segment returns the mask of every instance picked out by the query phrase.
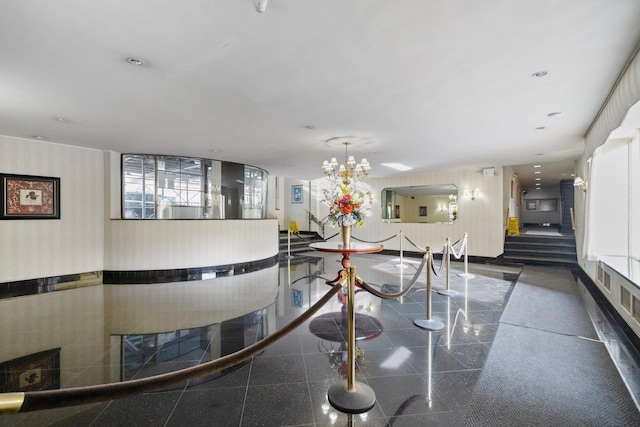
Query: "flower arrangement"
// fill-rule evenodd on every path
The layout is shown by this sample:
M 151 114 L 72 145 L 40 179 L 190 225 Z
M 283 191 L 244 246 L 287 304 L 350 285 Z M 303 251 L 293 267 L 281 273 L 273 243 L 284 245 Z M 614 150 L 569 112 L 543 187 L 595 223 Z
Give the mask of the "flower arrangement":
M 324 202 L 328 204 L 329 208 L 329 221 L 332 226 L 360 226 L 364 225 L 364 220 L 366 216 L 364 211 L 368 209 L 367 202 L 371 202 L 371 194 L 352 190 L 343 185 L 339 185 L 332 191 L 324 189 Z

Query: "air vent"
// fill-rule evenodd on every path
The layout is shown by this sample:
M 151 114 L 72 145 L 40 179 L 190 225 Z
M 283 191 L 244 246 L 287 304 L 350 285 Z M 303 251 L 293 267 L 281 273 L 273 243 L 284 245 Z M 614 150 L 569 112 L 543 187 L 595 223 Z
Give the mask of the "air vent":
M 603 285 L 610 293 L 611 290 L 611 277 L 609 273 L 605 272 L 603 272 L 604 276 L 604 280 Z
M 603 269 L 601 264 L 598 264 L 597 267 L 597 281 L 601 284 L 603 284 Z
M 631 293 L 625 287 L 621 286 L 620 289 L 620 302 L 623 308 L 629 313 L 631 313 Z

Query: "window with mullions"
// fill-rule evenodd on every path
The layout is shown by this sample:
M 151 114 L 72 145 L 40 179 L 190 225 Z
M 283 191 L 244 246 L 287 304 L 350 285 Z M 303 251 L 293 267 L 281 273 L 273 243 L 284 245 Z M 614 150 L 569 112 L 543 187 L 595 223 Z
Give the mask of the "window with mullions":
M 203 214 L 205 198 L 206 168 L 206 160 L 194 158 L 179 157 L 157 156 L 157 184 L 158 218 L 202 218 Z
M 264 214 L 265 206 L 264 199 L 265 201 L 266 185 L 265 172 L 259 169 L 245 165 L 244 190 L 244 218 L 261 218 Z
M 126 219 L 221 219 L 266 218 L 266 189 L 268 175 L 264 170 L 231 162 L 176 156 L 164 156 L 126 154 L 122 156 L 123 192 L 122 216 Z
M 128 219 L 151 219 L 155 218 L 155 157 L 143 155 L 127 155 L 122 157 L 123 181 L 123 218 Z

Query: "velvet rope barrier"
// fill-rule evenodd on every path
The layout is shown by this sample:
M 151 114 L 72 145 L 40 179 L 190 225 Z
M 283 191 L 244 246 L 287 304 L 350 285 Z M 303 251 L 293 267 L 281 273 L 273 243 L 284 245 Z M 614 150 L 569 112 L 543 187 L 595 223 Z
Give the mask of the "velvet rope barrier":
M 370 285 L 365 282 L 359 277 L 356 278 L 356 283 L 362 288 L 373 295 L 383 299 L 396 299 L 401 297 L 405 295 L 408 291 L 412 289 L 424 267 L 426 263 L 426 257 L 424 257 L 416 272 L 411 280 L 408 284 L 407 288 L 400 292 L 393 294 L 384 293 L 377 290 Z
M 339 284 L 335 284 L 326 294 L 304 313 L 277 331 L 260 341 L 234 353 L 200 365 L 168 373 L 142 379 L 84 387 L 78 387 L 53 390 L 0 394 L 0 414 L 4 414 L 33 411 L 86 404 L 126 397 L 138 394 L 163 390 L 169 387 L 202 377 L 236 365 L 263 351 L 304 323 L 338 293 L 343 287 Z
M 353 239 L 364 243 L 376 244 L 383 243 L 392 239 L 398 236 L 399 233 L 397 233 L 385 239 L 380 240 L 376 241 L 368 241 L 356 238 L 355 236 L 352 236 Z

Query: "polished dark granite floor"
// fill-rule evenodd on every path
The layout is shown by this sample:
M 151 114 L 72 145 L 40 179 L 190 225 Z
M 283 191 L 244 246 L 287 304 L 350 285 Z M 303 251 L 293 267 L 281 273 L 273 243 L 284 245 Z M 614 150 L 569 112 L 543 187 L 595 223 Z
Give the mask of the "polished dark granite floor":
M 368 412 L 351 416 L 335 410 L 327 401 L 327 389 L 346 375 L 344 341 L 331 334 L 331 319 L 339 319 L 344 304 L 337 296 L 313 318 L 324 316 L 321 329 L 311 320 L 249 362 L 218 377 L 163 392 L 83 406 L 0 417 L 0 426 L 121 426 L 309 426 L 352 425 L 387 426 L 462 425 L 469 402 L 496 333 L 503 310 L 522 268 L 471 264 L 468 271 L 476 277 L 466 279 L 457 275 L 463 271 L 462 263 L 453 262 L 450 287 L 460 294 L 448 297 L 436 292 L 445 287 L 444 271 L 433 279 L 432 303 L 433 317 L 445 323 L 440 331 L 427 331 L 416 327 L 413 321 L 426 318 L 426 300 L 424 272 L 413 290 L 399 300 L 382 300 L 365 292 L 356 293 L 356 313 L 369 325 L 380 325 L 378 334 L 367 328 L 358 336 L 356 377 L 374 390 L 377 404 Z M 104 336 L 89 341 L 104 345 L 82 347 L 77 338 L 70 340 L 80 354 L 90 354 L 88 366 L 62 364 L 63 387 L 91 383 L 82 376 L 91 375 L 108 382 L 115 377 L 137 378 L 206 361 L 257 341 L 297 317 L 329 289 L 324 280 L 333 279 L 340 267 L 339 256 L 312 252 L 294 257 L 269 272 L 258 273 L 255 283 L 245 283 L 252 278 L 225 278 L 199 284 L 182 284 L 177 294 L 172 286 L 150 285 L 103 286 L 59 292 L 53 301 L 31 300 L 35 303 L 58 303 L 61 295 L 81 300 L 83 292 L 98 293 L 90 300 L 104 312 Z M 421 260 L 404 258 L 405 268 L 399 268 L 399 258 L 379 255 L 352 256 L 359 277 L 391 294 L 407 286 Z M 638 395 L 637 367 L 629 359 L 622 369 L 629 372 L 628 386 Z M 153 289 L 167 298 L 149 296 Z M 208 307 L 215 307 L 216 314 L 205 313 Z M 140 313 L 129 313 L 141 306 Z

